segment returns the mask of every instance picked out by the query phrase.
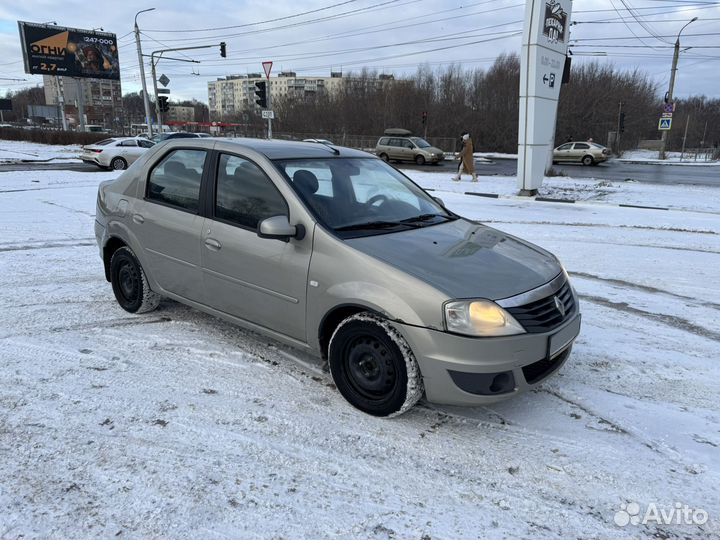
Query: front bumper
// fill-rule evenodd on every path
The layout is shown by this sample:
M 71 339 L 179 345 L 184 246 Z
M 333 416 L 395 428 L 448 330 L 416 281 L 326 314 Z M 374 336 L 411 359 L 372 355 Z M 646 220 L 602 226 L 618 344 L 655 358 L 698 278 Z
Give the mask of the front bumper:
M 492 338 L 472 338 L 424 328 L 395 323 L 396 327 L 404 336 L 414 353 L 422 374 L 427 400 L 434 403 L 456 405 L 480 405 L 503 400 L 535 387 L 561 367 L 569 356 L 572 345 L 580 330 L 581 315 L 578 310 L 574 316 L 552 332 L 541 334 L 529 334 Z

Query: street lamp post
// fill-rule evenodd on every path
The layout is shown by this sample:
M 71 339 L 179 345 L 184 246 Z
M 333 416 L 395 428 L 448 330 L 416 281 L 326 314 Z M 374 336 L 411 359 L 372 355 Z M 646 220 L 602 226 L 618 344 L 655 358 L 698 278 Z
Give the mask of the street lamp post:
M 698 19 L 698 17 L 694 17 L 679 30 L 674 47 L 674 51 L 669 88 L 665 100 L 668 103 L 672 103 L 674 86 L 679 56 L 680 44 L 680 36 L 683 30 L 690 24 Z M 659 153 L 659 159 L 664 160 L 665 156 L 666 144 L 668 136 L 668 130 L 662 131 L 661 141 L 661 145 Z
M 137 22 L 137 18 L 140 13 L 156 10 L 154 8 L 147 8 L 136 13 L 135 18 L 134 29 L 137 47 L 141 81 L 143 90 L 143 94 L 145 114 L 146 123 L 148 127 L 148 133 L 151 138 L 153 134 L 151 119 L 149 99 L 148 95 L 144 69 L 143 57 L 142 53 L 139 28 Z

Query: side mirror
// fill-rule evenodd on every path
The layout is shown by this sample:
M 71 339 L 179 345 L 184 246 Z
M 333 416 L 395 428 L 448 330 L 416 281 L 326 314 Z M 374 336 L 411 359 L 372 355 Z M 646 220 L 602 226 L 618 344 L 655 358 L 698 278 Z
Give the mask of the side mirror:
M 445 208 L 445 206 L 444 202 L 441 198 L 437 197 L 433 197 L 434 200 L 444 208 Z
M 287 241 L 290 238 L 302 239 L 304 236 L 304 227 L 300 226 L 292 226 L 289 222 L 288 217 L 283 215 L 279 215 L 264 219 L 258 224 L 257 235 L 261 238 L 279 239 Z

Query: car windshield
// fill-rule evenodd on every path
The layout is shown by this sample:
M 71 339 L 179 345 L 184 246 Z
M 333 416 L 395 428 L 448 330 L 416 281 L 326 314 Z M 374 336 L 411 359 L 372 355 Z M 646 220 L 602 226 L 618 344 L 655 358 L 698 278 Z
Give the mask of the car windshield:
M 410 140 L 417 146 L 420 148 L 427 148 L 432 146 L 428 143 L 428 142 L 421 138 L 417 137 L 412 137 Z
M 363 236 L 386 233 L 439 224 L 456 218 L 419 187 L 402 174 L 379 159 L 367 158 L 324 158 L 320 159 L 296 159 L 275 161 L 276 165 L 321 223 L 344 237 Z

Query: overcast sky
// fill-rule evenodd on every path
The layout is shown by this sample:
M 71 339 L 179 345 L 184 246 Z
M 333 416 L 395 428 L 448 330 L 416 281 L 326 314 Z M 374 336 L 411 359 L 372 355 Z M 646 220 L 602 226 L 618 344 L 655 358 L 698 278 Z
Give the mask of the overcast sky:
M 328 75 L 330 71 L 356 71 L 364 66 L 396 75 L 412 72 L 423 62 L 438 67 L 455 61 L 468 68 L 487 68 L 501 52 L 519 52 L 524 6 L 523 0 L 312 0 L 296 1 L 166 0 L 162 2 L 143 1 L 31 0 L 23 2 L 3 2 L 0 8 L 0 92 L 3 96 L 7 90 L 42 84 L 42 77 L 24 74 L 17 21 L 43 22 L 54 21 L 61 26 L 90 29 L 101 27 L 119 37 L 123 93 L 140 90 L 137 51 L 132 31 L 135 12 L 154 6 L 157 10 L 139 15 L 143 51 L 227 42 L 228 58 L 220 58 L 218 47 L 173 54 L 177 57 L 202 61 L 198 63 L 162 61 L 157 69 L 171 79 L 172 100 L 194 98 L 207 103 L 207 82 L 228 74 L 262 72 L 261 61 L 274 60 L 273 72 L 294 70 L 300 75 Z M 720 99 L 720 1 L 698 0 L 574 0 L 571 33 L 575 62 L 609 62 L 622 69 L 640 69 L 649 75 L 663 94 L 667 87 L 675 37 L 684 24 L 694 17 L 700 18 L 682 32 L 681 46 L 694 48 L 681 53 L 674 95 L 703 94 Z M 583 51 L 603 56 L 579 56 Z

